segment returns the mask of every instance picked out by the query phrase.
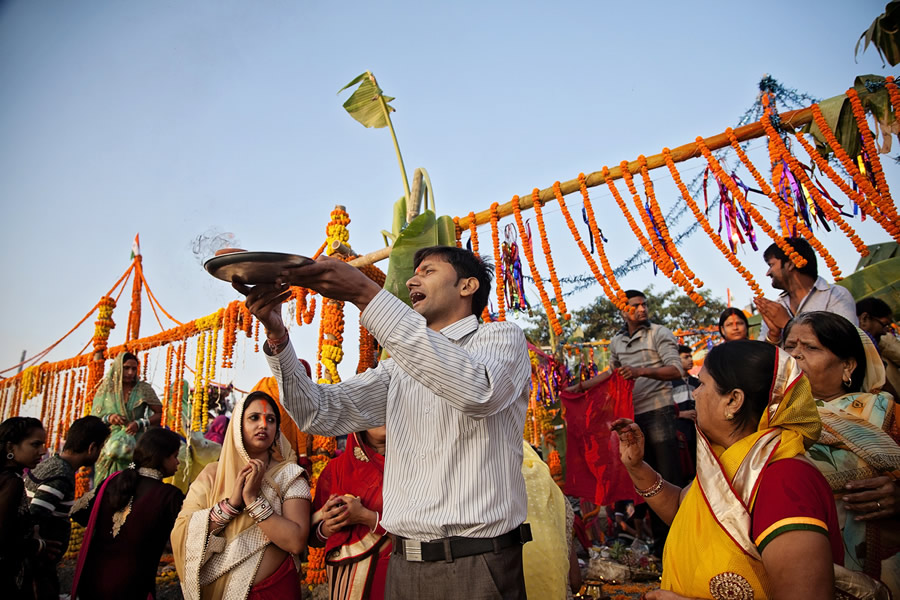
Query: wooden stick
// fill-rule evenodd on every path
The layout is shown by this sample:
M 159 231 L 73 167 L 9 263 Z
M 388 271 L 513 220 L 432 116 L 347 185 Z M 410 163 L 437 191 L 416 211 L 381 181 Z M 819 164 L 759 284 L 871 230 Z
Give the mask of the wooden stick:
M 780 114 L 782 124 L 796 129 L 812 121 L 812 108 L 805 108 Z M 761 122 L 754 122 L 734 130 L 734 134 L 740 142 L 764 136 L 765 130 Z M 703 155 L 694 142 L 670 150 L 672 159 L 676 163 Z M 731 145 L 728 136 L 723 133 L 704 139 L 706 146 L 712 151 Z M 586 176 L 586 184 L 589 188 L 603 184 L 606 180 L 601 172 L 596 171 Z M 579 190 L 581 186 L 577 178 L 559 184 L 564 196 Z M 647 168 L 652 170 L 666 165 L 662 153 L 647 157 Z M 533 207 L 532 193 L 528 192 L 520 196 L 519 205 L 522 210 L 529 209 Z M 498 212 L 501 219 L 514 213 L 512 200 L 511 201 L 498 206 Z M 540 191 L 539 197 L 544 204 L 556 198 L 552 186 Z M 490 222 L 490 209 L 475 214 L 475 225 L 482 225 Z M 622 169 L 617 166 L 609 169 L 609 178 L 613 180 L 622 178 Z M 640 166 L 636 160 L 628 163 L 628 171 L 633 174 L 640 173 Z M 467 216 L 459 219 L 459 227 L 464 230 L 468 228 L 471 219 Z
M 796 129 L 811 122 L 813 118 L 811 107 L 780 113 L 782 125 Z M 671 157 L 675 163 L 682 162 L 692 158 L 703 157 L 695 141 L 670 150 Z M 741 142 L 765 136 L 765 129 L 761 122 L 757 121 L 734 130 L 735 137 Z M 375 263 L 390 256 L 391 246 L 359 257 L 348 263 L 357 267 Z M 724 132 L 703 140 L 711 151 L 730 146 L 730 138 Z M 586 176 L 586 187 L 595 187 L 607 182 L 601 171 L 596 171 Z M 647 169 L 653 170 L 666 165 L 664 155 L 660 153 L 646 158 Z M 563 196 L 580 190 L 580 183 L 577 178 L 559 184 Z M 522 211 L 533 207 L 532 192 L 520 195 L 519 206 Z M 491 213 L 489 209 L 475 214 L 475 225 L 482 225 L 490 222 Z M 514 214 L 513 201 L 499 205 L 498 212 L 500 218 Z M 544 204 L 556 198 L 552 186 L 540 191 L 539 197 Z M 609 169 L 609 178 L 613 180 L 622 178 L 622 170 L 620 165 Z M 630 173 L 635 174 L 640 172 L 641 165 L 636 160 L 628 163 L 627 168 Z M 463 231 L 469 227 L 471 219 L 467 216 L 460 217 L 458 225 Z

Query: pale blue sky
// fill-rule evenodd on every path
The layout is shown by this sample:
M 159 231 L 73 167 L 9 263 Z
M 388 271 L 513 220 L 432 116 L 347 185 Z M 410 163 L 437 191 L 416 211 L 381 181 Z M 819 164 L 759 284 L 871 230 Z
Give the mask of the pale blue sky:
M 211 228 L 235 233 L 244 248 L 312 253 L 322 241 L 331 206 L 345 203 L 351 216 L 351 243 L 361 254 L 383 246 L 379 230 L 390 228 L 391 205 L 403 191 L 387 130 L 365 130 L 343 111 L 337 90 L 365 69 L 373 70 L 386 93 L 396 96 L 394 122 L 408 169 L 423 165 L 431 173 L 440 214 L 463 215 L 559 181 L 725 130 L 755 100 L 759 77 L 768 72 L 785 85 L 825 98 L 844 92 L 858 73 L 889 74 L 872 49 L 854 62 L 855 39 L 883 9 L 884 2 L 486 2 L 420 3 L 171 1 L 147 2 L 98 1 L 68 2 L 13 0 L 0 5 L 0 241 L 8 290 L 0 302 L 0 370 L 16 363 L 23 348 L 31 355 L 55 341 L 96 302 L 127 266 L 133 234 L 140 232 L 146 273 L 156 297 L 182 321 L 206 315 L 236 297 L 227 285 L 204 274 L 190 249 L 192 239 Z M 740 305 L 750 300 L 749 291 L 701 232 L 683 246 L 690 263 L 718 297 L 730 286 Z M 614 265 L 631 255 L 638 245 L 604 189 L 593 190 Z M 560 276 L 587 272 L 554 203 L 545 210 Z M 250 347 L 241 352 L 232 377 L 245 389 L 266 372 L 264 361 Z M 822 234 L 846 273 L 851 272 L 858 258 L 840 234 Z M 93 328 L 87 324 L 48 358 L 55 361 L 73 355 L 90 339 Z M 623 279 L 626 287 L 667 286 L 646 267 Z M 314 327 L 305 327 L 294 336 L 302 356 L 314 357 Z M 654 172 L 664 208 L 675 202 L 666 172 Z M 869 244 L 889 237 L 873 224 L 853 222 Z M 751 253 L 744 258 L 768 292 L 761 255 Z M 128 309 L 119 308 L 111 343 L 121 343 Z M 568 300 L 575 309 L 601 293 L 599 285 Z M 348 336 L 345 378 L 355 367 L 354 334 Z M 142 334 L 159 330 L 145 304 Z M 348 308 L 348 331 L 356 331 L 356 310 Z M 688 179 L 701 167 L 688 162 L 682 170 Z M 899 169 L 891 166 L 887 175 L 893 184 Z M 577 195 L 567 199 L 571 207 L 581 207 Z

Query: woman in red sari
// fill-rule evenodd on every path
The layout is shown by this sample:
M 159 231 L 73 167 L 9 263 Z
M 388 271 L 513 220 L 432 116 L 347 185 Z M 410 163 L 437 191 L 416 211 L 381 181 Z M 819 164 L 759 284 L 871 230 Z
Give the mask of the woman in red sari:
M 309 542 L 309 546 L 326 548 L 326 568 L 328 576 L 331 600 L 381 600 L 384 596 L 385 579 L 392 542 L 380 524 L 382 509 L 382 487 L 384 470 L 385 426 L 348 435 L 346 451 L 328 463 L 317 481 L 313 505 L 312 532 Z

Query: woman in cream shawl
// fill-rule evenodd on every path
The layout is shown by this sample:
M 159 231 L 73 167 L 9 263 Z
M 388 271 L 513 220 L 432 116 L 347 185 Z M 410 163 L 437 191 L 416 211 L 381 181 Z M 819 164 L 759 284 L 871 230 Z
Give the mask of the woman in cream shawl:
M 808 450 L 807 455 L 825 476 L 835 495 L 845 551 L 844 566 L 880 579 L 889 587 L 896 598 L 900 597 L 900 485 L 900 448 L 897 435 L 897 405 L 891 395 L 881 390 L 885 380 L 885 367 L 871 339 L 841 316 L 823 311 L 799 314 L 785 330 L 785 350 L 791 353 L 810 381 L 823 425 L 821 440 Z
M 191 486 L 172 534 L 172 547 L 184 597 L 188 600 L 228 599 L 301 598 L 298 574 L 299 556 L 306 548 L 310 519 L 310 488 L 304 471 L 295 463 L 295 456 L 279 434 L 279 413 L 275 401 L 266 393 L 254 392 L 236 405 L 225 436 L 220 460 L 207 466 Z

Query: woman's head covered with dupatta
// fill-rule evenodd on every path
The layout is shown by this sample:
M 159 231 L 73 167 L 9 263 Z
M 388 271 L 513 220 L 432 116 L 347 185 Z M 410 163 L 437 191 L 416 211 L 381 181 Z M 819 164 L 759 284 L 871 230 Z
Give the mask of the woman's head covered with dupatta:
M 712 442 L 728 447 L 728 440 L 735 441 L 754 432 L 778 426 L 799 433 L 805 445 L 811 445 L 819 436 L 821 425 L 808 382 L 793 359 L 786 353 L 767 343 L 747 340 L 739 340 L 714 347 L 706 357 L 700 379 L 703 385 L 695 391 L 698 427 Z
M 884 383 L 884 369 L 876 348 L 867 335 L 842 316 L 824 310 L 800 314 L 785 327 L 785 350 L 793 356 L 802 370 L 810 380 L 815 398 L 819 400 L 829 400 L 851 392 L 878 392 Z

